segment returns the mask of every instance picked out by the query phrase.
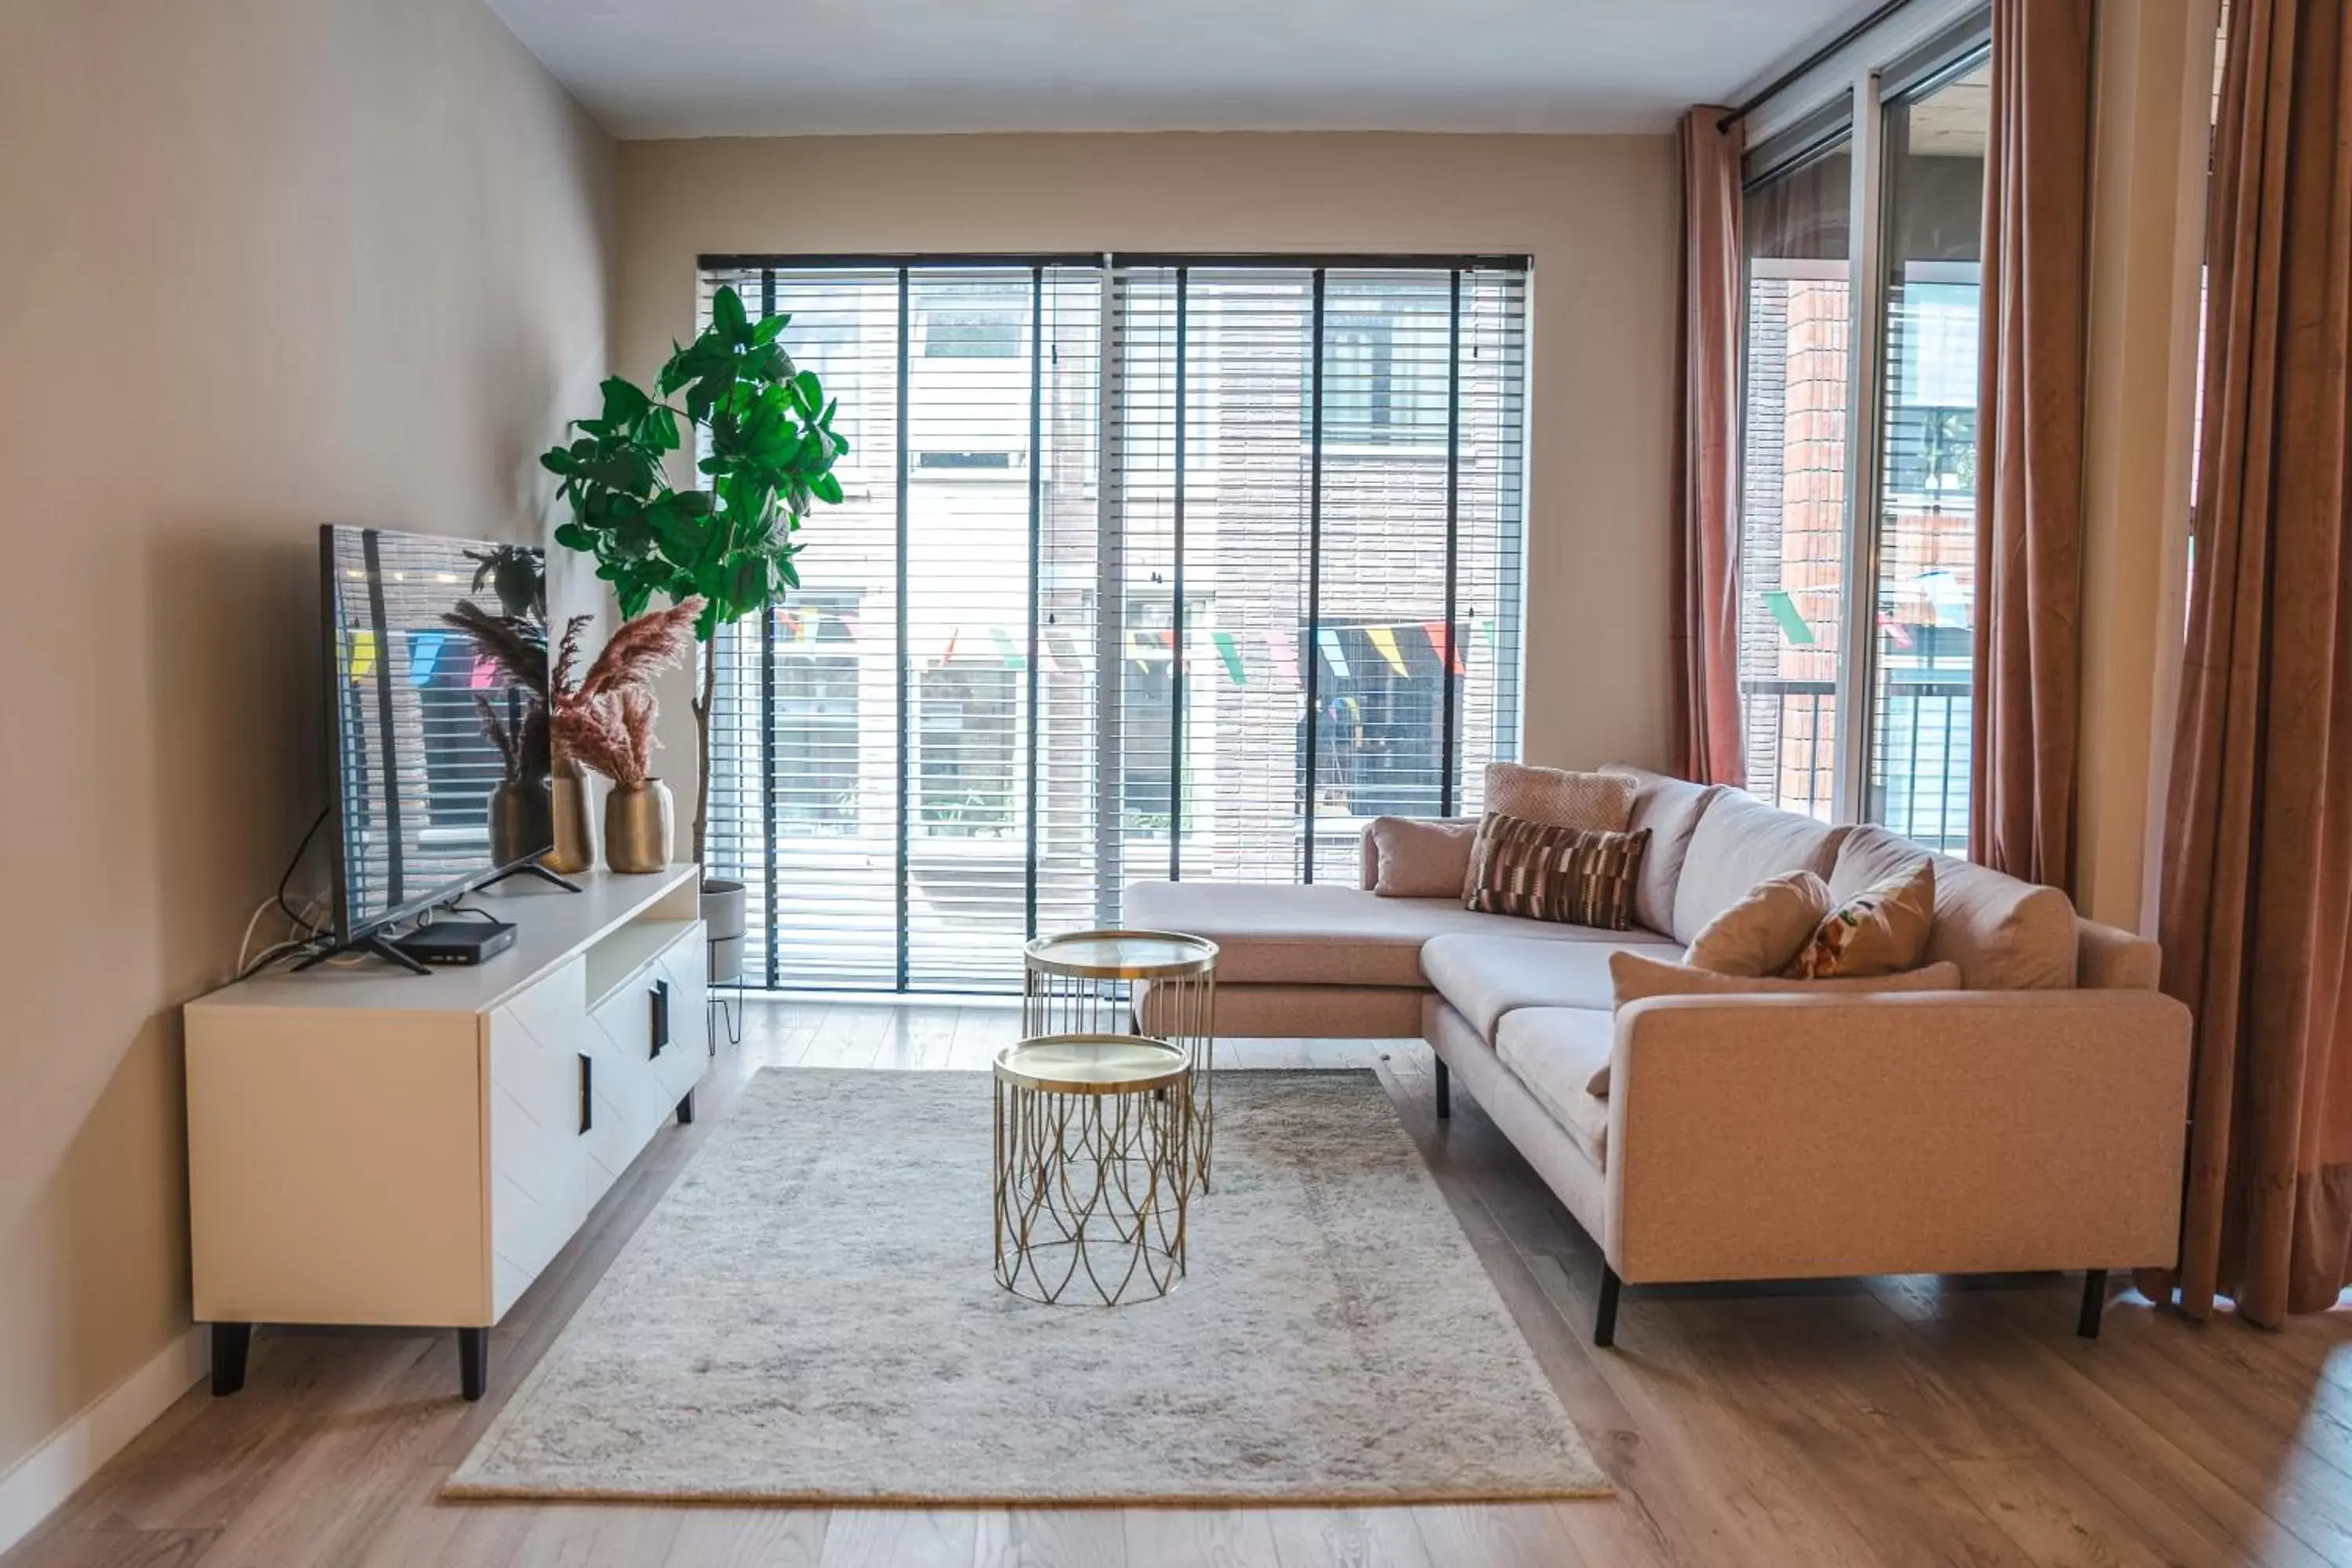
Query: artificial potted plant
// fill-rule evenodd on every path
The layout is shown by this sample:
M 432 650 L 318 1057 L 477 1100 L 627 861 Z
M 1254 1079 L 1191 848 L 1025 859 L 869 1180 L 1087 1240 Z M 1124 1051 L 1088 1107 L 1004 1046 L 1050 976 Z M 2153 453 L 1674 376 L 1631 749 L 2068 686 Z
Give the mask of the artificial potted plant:
M 831 468 L 849 445 L 831 428 L 835 412 L 814 372 L 798 368 L 780 342 L 788 314 L 751 321 L 737 290 L 722 286 L 713 298 L 710 325 L 689 344 L 674 346 L 651 395 L 618 375 L 603 383 L 603 413 L 573 423 L 574 439 L 541 456 L 572 514 L 554 532 L 560 545 L 594 556 L 598 576 L 612 584 L 625 619 L 636 617 L 657 594 L 676 603 L 698 595 L 705 602 L 693 628 L 703 653 L 691 707 L 696 724 L 698 773 L 692 834 L 694 858 L 704 861 L 709 794 L 709 710 L 717 674 L 716 634 L 720 626 L 770 610 L 798 584 L 794 533 L 816 502 L 839 503 L 843 490 Z M 711 936 L 714 982 L 737 978 L 744 924 L 744 885 L 705 877 L 702 910 Z M 681 418 L 706 437 L 698 466 L 704 488 L 671 485 L 665 466 L 682 443 Z M 682 408 L 666 401 L 683 393 Z

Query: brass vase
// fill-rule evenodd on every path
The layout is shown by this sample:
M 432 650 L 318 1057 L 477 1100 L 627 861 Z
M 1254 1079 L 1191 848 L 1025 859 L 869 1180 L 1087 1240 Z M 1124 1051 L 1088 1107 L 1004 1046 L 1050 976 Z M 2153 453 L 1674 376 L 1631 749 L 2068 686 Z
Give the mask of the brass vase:
M 660 779 L 648 779 L 638 784 L 615 784 L 606 797 L 604 819 L 604 850 L 607 866 L 616 873 L 639 874 L 662 871 L 670 865 L 674 842 L 674 809 L 671 791 Z
M 505 780 L 495 788 L 489 800 L 489 833 L 493 860 L 498 866 L 510 866 L 542 849 L 551 842 L 552 809 L 549 780 L 543 778 L 531 780 Z
M 566 875 L 585 872 L 594 866 L 597 849 L 593 821 L 589 808 L 590 794 L 584 769 L 576 761 L 565 756 L 554 764 L 551 797 L 551 849 L 541 861 L 549 869 Z

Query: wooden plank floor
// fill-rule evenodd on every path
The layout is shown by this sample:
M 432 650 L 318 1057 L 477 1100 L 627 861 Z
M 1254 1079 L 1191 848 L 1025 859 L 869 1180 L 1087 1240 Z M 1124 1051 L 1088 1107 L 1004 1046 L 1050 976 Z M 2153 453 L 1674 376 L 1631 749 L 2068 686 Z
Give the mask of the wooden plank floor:
M 1417 1043 L 1232 1042 L 1224 1054 L 1242 1067 L 1377 1067 L 1478 1253 L 1620 1494 L 1606 1502 L 1379 1510 L 918 1511 L 438 1503 L 438 1486 L 759 1067 L 977 1068 L 1013 1033 L 1014 1014 L 997 1005 L 752 1003 L 741 1047 L 722 1048 L 699 1124 L 664 1132 L 493 1337 L 492 1396 L 471 1408 L 457 1399 L 454 1336 L 288 1331 L 257 1337 L 247 1391 L 225 1402 L 192 1391 L 0 1568 L 354 1565 L 666 1564 L 677 1568 L 877 1564 L 1423 1568 L 1647 1568 L 1659 1564 L 2352 1564 L 2352 1312 L 2304 1320 L 2274 1336 L 2225 1320 L 2200 1329 L 2123 1294 L 2095 1346 L 2072 1334 L 2077 1280 L 2054 1277 L 1955 1280 L 1921 1278 L 1628 1294 L 1613 1352 L 1586 1342 L 1600 1270 L 1597 1250 L 1465 1096 L 1444 1129 L 1433 1119 L 1428 1055 Z

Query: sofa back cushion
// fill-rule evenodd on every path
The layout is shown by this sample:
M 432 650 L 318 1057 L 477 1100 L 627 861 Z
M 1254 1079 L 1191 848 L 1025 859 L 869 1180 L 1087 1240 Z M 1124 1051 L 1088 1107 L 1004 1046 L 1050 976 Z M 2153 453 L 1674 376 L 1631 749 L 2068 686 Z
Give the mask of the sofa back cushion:
M 1638 786 L 1629 776 L 1612 772 L 1575 772 L 1508 762 L 1486 763 L 1483 776 L 1485 811 L 1540 824 L 1586 830 L 1614 833 L 1626 831 Z
M 1743 899 L 1758 882 L 1792 871 L 1808 869 L 1837 889 L 1832 874 L 1838 862 L 1839 847 L 1849 830 L 1772 808 L 1742 791 L 1727 790 L 1706 805 L 1691 836 L 1675 892 L 1671 934 L 1687 945 L 1717 915 Z
M 1673 932 L 1675 894 L 1694 832 L 1709 805 L 1724 793 L 1723 786 L 1696 784 L 1622 763 L 1611 763 L 1607 771 L 1633 778 L 1637 785 L 1628 823 L 1629 831 L 1649 830 L 1651 840 L 1635 889 L 1634 918 L 1643 928 L 1664 934 Z
M 1381 816 L 1373 819 L 1365 831 L 1367 888 L 1378 896 L 1396 898 L 1458 898 L 1465 896 L 1478 823 L 1476 819 L 1420 819 Z
M 1937 855 L 1935 916 L 1922 959 L 1925 963 L 1950 962 L 1958 965 L 1968 990 L 2070 989 L 2076 982 L 2076 921 L 2071 902 L 2062 890 L 2032 884 L 1973 863 Z M 1928 852 L 1882 827 L 1854 828 L 1841 847 L 1829 881 L 1832 896 L 1842 900 L 1905 869 Z

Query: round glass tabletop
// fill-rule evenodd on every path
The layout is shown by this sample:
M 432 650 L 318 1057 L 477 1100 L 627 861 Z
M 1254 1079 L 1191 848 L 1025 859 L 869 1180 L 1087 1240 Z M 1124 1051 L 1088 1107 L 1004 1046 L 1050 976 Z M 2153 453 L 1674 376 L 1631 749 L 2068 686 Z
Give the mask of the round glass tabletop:
M 1181 1048 L 1148 1037 L 1087 1034 L 1036 1037 L 1000 1050 L 993 1068 L 996 1077 L 1025 1088 L 1056 1093 L 1097 1094 L 1142 1093 L 1180 1084 L 1189 1072 L 1189 1058 Z
M 1109 979 L 1152 979 L 1201 972 L 1213 968 L 1219 949 L 1206 938 L 1180 933 L 1145 931 L 1087 931 L 1034 939 L 1024 950 L 1031 969 L 1087 978 Z

